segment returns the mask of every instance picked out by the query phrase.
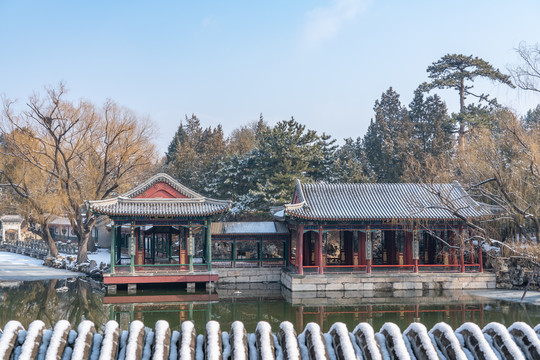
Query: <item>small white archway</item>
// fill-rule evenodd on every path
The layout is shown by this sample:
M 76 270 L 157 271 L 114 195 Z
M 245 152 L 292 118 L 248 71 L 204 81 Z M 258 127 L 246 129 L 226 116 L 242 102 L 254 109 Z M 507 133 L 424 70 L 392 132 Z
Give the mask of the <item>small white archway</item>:
M 21 227 L 23 220 L 22 216 L 16 215 L 4 215 L 0 217 L 0 221 L 2 225 L 2 242 L 5 242 L 5 239 L 6 231 L 12 230 L 16 230 L 17 232 L 17 238 L 19 242 L 21 239 Z

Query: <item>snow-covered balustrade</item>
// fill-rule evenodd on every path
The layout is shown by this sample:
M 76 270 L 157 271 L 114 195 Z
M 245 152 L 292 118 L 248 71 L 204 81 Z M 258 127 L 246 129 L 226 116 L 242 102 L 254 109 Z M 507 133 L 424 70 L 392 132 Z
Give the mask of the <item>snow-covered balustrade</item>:
M 374 330 L 370 324 L 366 323 L 359 323 L 353 331 L 354 338 L 362 353 L 363 358 L 367 360 L 383 360 L 379 344 L 375 336 Z
M 272 330 L 270 324 L 264 321 L 258 323 L 255 331 L 256 339 L 256 343 L 258 355 L 259 360 L 276 360 L 274 342 Z
M 181 326 L 178 350 L 179 348 L 178 360 L 195 360 L 197 342 L 197 338 L 195 328 L 193 322 L 189 321 L 184 321 Z
M 79 324 L 78 329 L 78 335 L 75 341 L 71 358 L 73 360 L 83 360 L 87 359 L 91 349 L 93 343 L 93 339 L 95 332 L 95 327 L 93 322 L 86 320 Z
M 528 324 L 521 322 L 516 322 L 507 329 L 512 336 L 514 341 L 520 348 L 523 353 L 527 359 L 540 359 L 540 341 L 537 335 L 534 331 Z
M 317 360 L 329 360 L 330 358 L 328 353 L 323 335 L 318 324 L 314 323 L 308 323 L 305 328 L 303 333 L 299 335 L 298 339 L 300 346 L 304 346 L 307 350 L 306 354 L 302 354 L 302 359 Z
M 344 323 L 337 322 L 333 324 L 329 331 L 329 333 L 332 339 L 332 344 L 335 351 L 336 359 L 339 360 L 356 360 L 357 356 L 353 345 L 347 328 Z
M 406 345 L 409 350 L 417 360 L 439 360 L 438 354 L 429 336 L 426 328 L 423 324 L 419 323 L 412 323 L 403 333 L 403 337 Z
M 397 360 L 410 360 L 411 358 L 404 341 L 401 332 L 399 328 L 396 324 L 390 323 L 385 323 L 380 330 L 376 335 L 376 337 L 380 344 L 384 359 Z
M 299 348 L 297 334 L 292 323 L 285 321 L 280 324 L 278 335 L 277 334 L 280 346 L 282 347 L 283 357 L 284 360 L 301 360 Z
M 498 351 L 499 355 L 504 359 L 509 360 L 525 360 L 525 358 L 519 347 L 513 340 L 507 329 L 501 323 L 492 322 L 485 326 L 482 331 L 487 337 L 489 341 L 492 348 Z
M 429 335 L 432 341 L 436 348 L 440 358 L 449 360 L 453 359 L 458 360 L 468 360 L 468 358 L 453 330 L 448 324 L 442 322 L 437 324 L 430 330 Z
M 466 348 L 476 360 L 500 360 L 484 336 L 478 325 L 468 322 L 459 327 L 455 332 L 462 346 Z
M 229 338 L 231 349 L 231 360 L 246 360 L 249 358 L 249 354 L 247 336 L 247 332 L 242 322 L 240 321 L 234 321 L 231 326 L 231 330 Z
M 221 360 L 222 356 L 222 336 L 219 322 L 215 321 L 209 321 L 206 325 L 206 334 L 204 344 L 204 348 L 205 360 Z
M 540 340 L 531 326 L 521 322 L 516 322 L 507 328 L 500 323 L 490 323 L 482 330 L 474 323 L 465 323 L 455 331 L 446 323 L 438 323 L 428 332 L 425 326 L 419 323 L 413 323 L 402 333 L 397 325 L 385 322 L 377 334 L 369 323 L 359 323 L 351 334 L 344 323 L 334 323 L 324 335 L 317 323 L 309 323 L 298 336 L 292 323 L 285 321 L 275 328 L 265 321 L 260 321 L 253 333 L 248 333 L 242 322 L 236 321 L 231 325 L 230 333 L 222 332 L 218 321 L 207 322 L 205 333 L 197 335 L 193 321 L 183 321 L 179 331 L 172 331 L 167 321 L 161 320 L 155 323 L 153 327 L 147 327 L 139 320 L 131 321 L 128 330 L 121 330 L 118 323 L 112 319 L 102 327 L 86 320 L 76 326 L 63 319 L 49 329 L 42 321 L 37 320 L 29 324 L 27 331 L 18 321 L 8 321 L 0 335 L 0 360 L 199 360 L 395 360 L 400 359 L 427 360 L 508 360 L 540 359 Z

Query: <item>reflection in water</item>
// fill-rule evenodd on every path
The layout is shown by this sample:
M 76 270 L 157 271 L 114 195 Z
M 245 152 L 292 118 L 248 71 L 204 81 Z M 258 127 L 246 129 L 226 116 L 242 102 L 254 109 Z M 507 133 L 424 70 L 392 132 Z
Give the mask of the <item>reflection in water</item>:
M 210 320 L 219 320 L 223 331 L 228 331 L 235 320 L 242 320 L 248 332 L 254 332 L 258 320 L 268 321 L 276 332 L 280 322 L 287 320 L 293 323 L 297 331 L 301 331 L 308 322 L 317 322 L 326 332 L 334 322 L 344 322 L 351 331 L 359 322 L 368 322 L 377 330 L 386 322 L 395 322 L 403 331 L 411 322 L 420 321 L 430 328 L 438 322 L 444 321 L 454 328 L 470 320 L 481 327 L 494 320 L 507 326 L 516 321 L 523 321 L 534 327 L 540 322 L 540 308 L 532 305 L 522 308 L 519 304 L 473 297 L 462 293 L 433 294 L 420 292 L 406 297 L 392 297 L 397 294 L 365 294 L 339 293 L 292 295 L 274 285 L 252 289 L 218 289 L 217 293 L 198 292 L 194 293 L 168 289 L 140 289 L 135 296 L 121 292 L 113 296 L 104 296 L 100 283 L 80 279 L 72 283 L 64 280 L 12 283 L 0 283 L 0 326 L 12 319 L 18 319 L 26 328 L 34 319 L 42 319 L 49 327 L 61 319 L 67 319 L 74 325 L 85 319 L 93 320 L 99 330 L 110 319 L 116 319 L 123 329 L 127 329 L 129 322 L 136 319 L 142 321 L 148 326 L 153 326 L 157 320 L 166 319 L 173 330 L 179 330 L 182 321 L 193 320 L 198 333 L 203 333 L 206 322 Z M 55 290 L 66 285 L 69 291 L 61 293 Z M 354 295 L 362 295 L 362 297 L 350 297 Z
M 73 324 L 77 324 L 82 320 L 87 319 L 96 323 L 98 328 L 108 320 L 109 315 L 108 308 L 103 306 L 103 293 L 100 283 L 84 279 L 78 279 L 72 282 L 68 280 L 57 280 L 22 282 L 0 282 L 0 323 L 2 327 L 10 320 L 19 320 L 26 329 L 33 320 L 40 319 L 48 326 L 52 326 L 61 319 L 67 319 Z M 66 286 L 69 290 L 64 292 L 58 292 L 57 289 Z

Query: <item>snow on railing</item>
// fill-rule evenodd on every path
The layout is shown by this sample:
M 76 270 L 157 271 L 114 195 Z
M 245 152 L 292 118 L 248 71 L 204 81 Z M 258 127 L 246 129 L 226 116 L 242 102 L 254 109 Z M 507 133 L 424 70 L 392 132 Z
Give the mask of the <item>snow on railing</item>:
M 357 356 L 353 345 L 350 338 L 348 330 L 345 324 L 340 322 L 338 322 L 333 324 L 329 331 L 329 333 L 332 339 L 332 344 L 335 351 L 336 356 L 337 360 L 361 360 Z
M 540 341 L 536 333 L 530 326 L 525 323 L 521 322 L 516 322 L 507 329 L 512 336 L 514 341 L 520 348 L 523 353 L 527 359 L 540 359 Z
M 353 331 L 353 334 L 358 345 L 362 353 L 364 359 L 371 360 L 383 360 L 380 347 L 375 335 L 374 331 L 370 324 L 366 323 L 359 323 Z
M 206 325 L 206 334 L 204 344 L 205 360 L 221 360 L 222 356 L 222 338 L 221 334 L 220 325 L 217 321 L 209 321 Z
M 328 360 L 330 359 L 320 327 L 318 324 L 312 322 L 307 324 L 305 328 L 303 333 L 299 335 L 298 340 L 300 345 L 308 349 L 305 354 L 302 354 L 302 359 L 317 360 Z
M 411 358 L 404 341 L 399 327 L 395 324 L 387 322 L 381 327 L 380 331 L 376 335 L 376 337 L 379 342 L 384 358 L 388 357 L 389 359 L 396 360 L 410 360 Z
M 468 358 L 458 339 L 452 329 L 448 324 L 442 322 L 437 324 L 429 331 L 429 335 L 441 359 L 456 360 L 467 360 Z
M 261 360 L 275 360 L 275 349 L 272 331 L 270 324 L 264 321 L 260 321 L 257 326 L 255 331 L 256 339 L 256 343 L 258 354 L 258 358 Z
M 184 321 L 181 326 L 181 329 L 179 341 L 180 344 L 178 348 L 179 349 L 178 360 L 195 360 L 196 357 L 197 339 L 195 328 L 193 322 L 189 321 Z
M 231 326 L 231 330 L 229 338 L 231 349 L 231 360 L 246 360 L 249 358 L 249 354 L 247 337 L 247 332 L 242 322 L 240 321 L 234 321 Z
M 486 325 L 482 331 L 488 337 L 488 341 L 491 340 L 490 343 L 491 347 L 498 351 L 502 358 L 508 360 L 525 360 L 525 358 L 519 347 L 513 340 L 507 329 L 501 323 L 492 322 Z
M 467 348 L 473 355 L 475 359 L 495 360 L 499 360 L 499 358 L 486 339 L 483 334 L 479 327 L 475 323 L 467 322 L 459 327 L 455 332 L 462 346 Z
M 47 329 L 42 321 L 36 320 L 30 324 L 27 332 L 18 321 L 8 321 L 0 335 L 0 360 L 68 360 L 72 359 L 105 360 L 306 360 L 392 360 L 408 359 L 429 360 L 457 360 L 540 359 L 540 341 L 534 330 L 526 323 L 516 322 L 507 329 L 502 324 L 490 323 L 482 331 L 474 323 L 465 323 L 454 332 L 450 326 L 444 323 L 438 323 L 428 332 L 423 324 L 412 323 L 402 334 L 396 324 L 385 323 L 376 335 L 370 324 L 360 323 L 350 334 L 344 323 L 334 323 L 327 334 L 323 334 L 318 324 L 310 322 L 297 337 L 293 324 L 286 322 L 280 323 L 277 333 L 273 333 L 271 325 L 263 321 L 259 322 L 254 333 L 248 333 L 241 321 L 234 322 L 229 333 L 221 331 L 219 322 L 213 321 L 207 322 L 205 335 L 197 336 L 193 322 L 184 320 L 179 331 L 171 331 L 168 321 L 160 320 L 151 328 L 146 328 L 141 321 L 135 320 L 129 326 L 129 331 L 121 331 L 118 322 L 111 320 L 103 327 L 97 327 L 90 321 L 82 321 L 75 332 L 68 321 L 62 320 L 55 324 L 54 329 Z
M 285 321 L 280 324 L 278 335 L 278 339 L 283 351 L 283 356 L 284 360 L 301 360 L 300 351 L 298 343 L 297 335 L 293 325 L 289 321 Z
M 438 354 L 429 336 L 426 328 L 423 324 L 419 323 L 412 323 L 403 333 L 403 338 L 407 347 L 411 353 L 415 356 L 417 360 L 439 360 Z

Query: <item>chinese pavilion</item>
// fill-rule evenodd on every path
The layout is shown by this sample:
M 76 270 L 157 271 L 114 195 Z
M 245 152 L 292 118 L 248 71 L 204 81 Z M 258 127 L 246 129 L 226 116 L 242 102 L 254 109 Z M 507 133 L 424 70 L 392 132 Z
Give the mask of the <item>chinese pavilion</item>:
M 474 234 L 466 225 L 466 220 L 487 218 L 493 214 L 486 206 L 474 200 L 458 182 L 428 185 L 399 183 L 393 184 L 348 184 L 302 183 L 297 180 L 292 199 L 277 216 L 287 222 L 292 233 L 288 251 L 288 263 L 297 274 L 309 273 L 345 272 L 401 269 L 416 272 L 420 270 L 439 271 L 483 271 L 482 264 L 481 246 L 475 246 L 481 241 L 474 241 Z
M 167 282 L 186 282 L 213 281 L 217 280 L 217 275 L 212 273 L 212 260 L 211 227 L 212 220 L 218 215 L 227 212 L 232 202 L 207 198 L 187 188 L 167 174 L 157 174 L 130 191 L 116 198 L 88 202 L 89 210 L 96 215 L 106 215 L 113 221 L 111 241 L 111 273 L 104 276 L 104 283 L 108 285 Z

